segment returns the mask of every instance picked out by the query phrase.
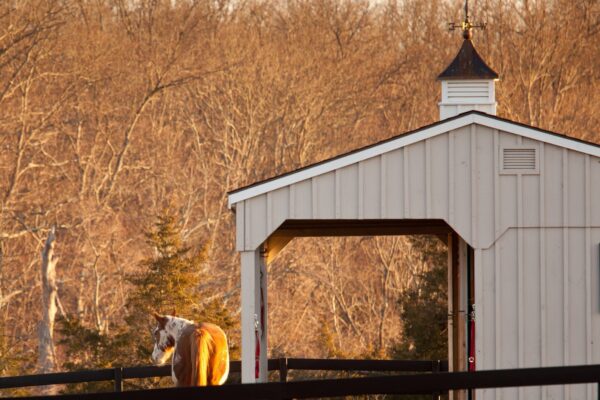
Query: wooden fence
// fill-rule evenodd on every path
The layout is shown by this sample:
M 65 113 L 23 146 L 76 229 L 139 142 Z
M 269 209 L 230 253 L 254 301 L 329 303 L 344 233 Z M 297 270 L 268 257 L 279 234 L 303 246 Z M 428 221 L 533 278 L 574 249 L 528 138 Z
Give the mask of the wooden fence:
M 359 360 L 325 359 L 282 358 L 268 360 L 268 371 L 279 371 L 279 382 L 287 382 L 288 370 L 321 371 L 408 372 L 441 372 L 449 370 L 447 360 L 418 361 L 396 360 Z M 171 368 L 169 364 L 161 367 L 151 366 L 118 368 L 33 375 L 6 377 L 0 377 L 0 389 L 66 384 L 109 381 L 114 381 L 114 392 L 118 393 L 123 391 L 123 381 L 127 379 L 136 379 L 171 376 Z M 239 373 L 241 369 L 241 361 L 230 361 L 230 373 Z M 126 393 L 134 393 L 133 390 Z

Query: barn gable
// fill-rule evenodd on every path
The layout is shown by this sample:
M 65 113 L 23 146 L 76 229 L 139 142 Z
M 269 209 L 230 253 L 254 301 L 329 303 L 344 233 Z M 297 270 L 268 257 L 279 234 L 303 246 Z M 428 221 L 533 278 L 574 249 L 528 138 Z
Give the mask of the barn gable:
M 566 177 L 582 177 L 571 181 L 571 193 L 590 191 L 589 197 L 600 203 L 600 190 L 584 184 L 585 176 L 593 182 L 600 182 L 600 162 L 600 150 L 599 146 L 478 112 L 472 111 L 338 157 L 234 191 L 229 194 L 229 205 L 236 208 L 238 229 L 237 242 L 238 250 L 252 250 L 257 248 L 286 220 L 320 219 L 325 220 L 414 219 L 441 219 L 451 226 L 474 248 L 487 248 L 510 227 L 540 226 L 539 213 L 529 209 L 545 195 L 564 187 L 562 162 L 571 167 Z M 550 221 L 561 213 L 560 204 L 549 204 L 547 211 Z M 586 196 L 577 194 L 570 202 L 582 202 Z M 600 226 L 600 214 L 589 219 Z M 518 212 L 524 212 L 524 220 L 518 221 Z M 585 210 L 583 202 L 578 210 Z

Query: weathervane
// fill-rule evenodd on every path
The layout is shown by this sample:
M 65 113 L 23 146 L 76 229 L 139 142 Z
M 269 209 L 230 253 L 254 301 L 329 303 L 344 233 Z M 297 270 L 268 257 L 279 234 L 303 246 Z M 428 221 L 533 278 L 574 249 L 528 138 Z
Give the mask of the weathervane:
M 463 22 L 457 24 L 453 22 L 448 23 L 450 32 L 460 28 L 463 32 L 464 39 L 472 39 L 472 29 L 475 28 L 486 29 L 486 23 L 477 24 L 473 24 L 470 22 L 468 4 L 468 0 L 466 0 L 464 9 L 465 11 L 465 17 Z

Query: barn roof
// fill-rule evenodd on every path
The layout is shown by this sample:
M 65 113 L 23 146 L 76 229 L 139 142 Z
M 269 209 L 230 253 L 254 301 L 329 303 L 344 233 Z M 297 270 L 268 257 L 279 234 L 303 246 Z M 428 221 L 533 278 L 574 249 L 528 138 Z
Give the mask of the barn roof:
M 472 124 L 476 124 L 525 137 L 594 156 L 600 158 L 600 145 L 592 142 L 585 141 L 495 116 L 477 111 L 469 111 L 458 115 L 393 137 L 319 162 L 233 190 L 228 193 L 230 207 L 236 203 L 334 170 L 356 163 L 453 130 Z

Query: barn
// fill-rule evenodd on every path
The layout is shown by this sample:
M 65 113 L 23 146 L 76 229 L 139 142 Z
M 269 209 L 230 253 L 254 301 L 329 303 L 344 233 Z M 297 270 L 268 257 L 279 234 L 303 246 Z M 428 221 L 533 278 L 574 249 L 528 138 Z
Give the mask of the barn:
M 468 25 L 458 55 L 438 77 L 441 84 L 440 121 L 375 144 L 229 192 L 229 205 L 236 215 L 236 247 L 241 256 L 242 308 L 242 380 L 246 383 L 267 381 L 267 265 L 293 237 L 320 236 L 436 234 L 448 244 L 449 325 L 449 350 L 450 370 L 456 371 L 592 364 L 600 364 L 600 259 L 600 146 L 496 116 L 495 83 L 499 77 L 476 52 Z M 593 399 L 597 390 L 592 385 L 479 390 L 477 399 L 568 399 Z

